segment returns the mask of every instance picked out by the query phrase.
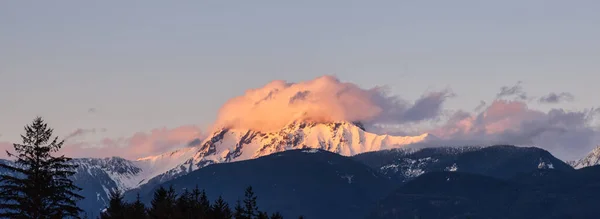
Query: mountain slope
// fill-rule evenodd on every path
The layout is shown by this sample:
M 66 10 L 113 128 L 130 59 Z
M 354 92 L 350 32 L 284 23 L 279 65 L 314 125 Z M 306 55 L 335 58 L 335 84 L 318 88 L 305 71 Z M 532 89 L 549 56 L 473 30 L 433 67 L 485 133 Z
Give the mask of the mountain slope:
M 537 169 L 555 169 L 572 172 L 573 168 L 556 158 L 547 151 L 539 148 L 498 145 L 499 146 L 479 147 L 454 147 L 426 148 L 418 150 L 412 150 L 396 149 L 392 150 L 371 152 L 357 155 L 354 158 L 372 167 L 388 177 L 397 179 L 401 181 L 407 181 L 427 172 L 442 171 L 455 171 L 480 174 L 505 179 L 510 178 L 519 173 L 526 172 L 530 172 Z
M 78 202 L 77 205 L 85 211 L 90 213 L 90 218 L 98 215 L 92 215 L 108 203 L 108 197 L 109 191 L 117 188 L 124 190 L 134 188 L 137 184 L 136 179 L 142 171 L 134 162 L 118 157 L 112 157 L 110 158 L 76 158 L 69 161 L 73 164 L 78 165 L 72 178 L 74 184 L 83 189 L 78 193 L 85 198 Z M 12 161 L 6 160 L 0 160 L 0 162 L 10 165 L 15 165 Z M 5 169 L 0 169 L 0 173 L 5 174 L 13 174 Z
M 287 218 L 296 218 L 302 214 L 307 218 L 363 218 L 376 201 L 392 190 L 392 182 L 365 165 L 350 158 L 326 151 L 314 149 L 305 149 L 301 150 L 293 150 L 277 153 L 251 160 L 211 165 L 160 185 L 167 187 L 173 185 L 177 192 L 185 188 L 192 189 L 197 185 L 201 188 L 206 189 L 208 196 L 213 200 L 222 195 L 224 199 L 232 203 L 242 198 L 245 186 L 252 186 L 258 197 L 258 203 L 261 209 L 268 211 L 280 211 Z M 152 193 L 155 188 L 148 188 L 144 190 L 133 190 L 125 194 L 130 197 L 139 192 L 146 201 L 152 197 Z
M 598 146 L 587 155 L 587 156 L 572 164 L 574 168 L 578 169 L 591 166 L 600 165 L 600 146 Z
M 211 136 L 203 141 L 194 141 L 185 147 L 163 154 L 142 158 L 132 161 L 116 157 L 99 159 L 95 158 L 81 158 L 73 159 L 74 163 L 80 165 L 74 178 L 76 185 L 85 189 L 81 192 L 86 198 L 79 203 L 87 212 L 95 212 L 104 207 L 110 190 L 118 189 L 125 191 L 140 187 L 151 188 L 158 184 L 170 180 L 211 164 L 222 163 L 251 159 L 283 151 L 304 148 L 313 148 L 322 149 L 345 155 L 351 155 L 364 152 L 397 147 L 426 140 L 432 136 L 425 135 L 410 137 L 379 135 L 366 132 L 360 123 L 341 122 L 333 123 L 323 123 L 293 122 L 281 130 L 267 133 L 249 130 L 229 129 L 224 129 L 217 131 Z
M 408 182 L 379 202 L 368 218 L 377 219 L 418 218 L 424 219 L 437 218 L 478 218 L 497 219 L 512 218 L 510 219 L 543 218 L 555 219 L 570 218 L 593 219 L 598 217 L 597 209 L 600 193 L 600 166 L 595 166 L 573 171 L 562 171 L 554 169 L 541 169 L 528 173 L 524 173 L 515 178 L 505 180 L 471 173 L 449 172 L 432 172 L 424 174 Z
M 312 148 L 325 150 L 347 156 L 367 152 L 401 147 L 407 145 L 426 141 L 433 137 L 428 134 L 417 136 L 400 136 L 378 135 L 365 131 L 360 123 L 341 122 L 327 123 L 299 122 L 293 122 L 280 130 L 272 132 L 262 132 L 249 130 L 231 129 L 223 129 L 216 132 L 199 144 L 157 156 L 148 157 L 137 160 L 145 171 L 146 180 L 143 184 L 150 187 L 214 163 L 224 163 L 252 159 L 278 152 L 295 149 Z

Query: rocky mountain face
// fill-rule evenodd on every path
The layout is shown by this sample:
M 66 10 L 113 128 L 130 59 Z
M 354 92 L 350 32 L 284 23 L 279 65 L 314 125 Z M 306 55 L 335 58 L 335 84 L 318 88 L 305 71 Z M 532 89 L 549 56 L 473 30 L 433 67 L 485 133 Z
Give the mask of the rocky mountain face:
M 583 158 L 578 161 L 576 161 L 571 164 L 574 168 L 579 169 L 586 167 L 598 165 L 600 165 L 600 146 L 598 146 L 598 147 L 591 151 L 587 156 Z
M 299 122 L 292 122 L 280 130 L 271 132 L 262 132 L 250 130 L 230 129 L 220 129 L 199 144 L 161 155 L 143 158 L 136 161 L 145 171 L 146 180 L 144 184 L 151 186 L 158 184 L 214 163 L 224 163 L 252 159 L 287 150 L 311 148 L 325 150 L 342 155 L 349 156 L 361 153 L 402 147 L 410 144 L 424 142 L 434 137 L 428 134 L 416 136 L 399 136 L 379 135 L 365 131 L 360 123 L 343 122 L 327 123 Z

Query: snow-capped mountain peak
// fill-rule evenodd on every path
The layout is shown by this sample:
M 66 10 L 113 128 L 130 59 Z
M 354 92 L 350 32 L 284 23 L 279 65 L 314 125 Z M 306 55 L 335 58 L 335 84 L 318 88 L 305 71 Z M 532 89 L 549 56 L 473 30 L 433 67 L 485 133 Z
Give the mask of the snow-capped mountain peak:
M 396 148 L 415 143 L 419 143 L 434 137 L 428 133 L 416 136 L 402 136 L 380 135 L 368 132 L 361 123 L 344 121 L 324 123 L 305 121 L 293 121 L 278 131 L 265 132 L 234 128 L 223 128 L 214 132 L 200 144 L 160 155 L 142 158 L 136 161 L 144 171 L 144 179 L 157 178 L 153 180 L 163 181 L 173 178 L 214 163 L 223 163 L 251 159 L 288 150 L 310 148 L 326 150 L 343 155 L 349 156 L 361 153 L 386 149 Z
M 585 157 L 576 162 L 572 165 L 574 168 L 578 169 L 590 166 L 600 165 L 600 145 L 593 150 Z
M 402 136 L 380 135 L 366 131 L 361 123 L 344 121 L 323 123 L 304 121 L 294 121 L 279 130 L 267 132 L 235 128 L 224 128 L 216 131 L 203 141 L 185 145 L 178 149 L 154 156 L 150 156 L 131 161 L 119 157 L 101 158 L 77 158 L 72 160 L 78 167 L 73 177 L 84 189 L 86 197 L 97 197 L 93 199 L 85 199 L 86 205 L 93 206 L 97 204 L 105 205 L 111 190 L 118 189 L 122 191 L 126 191 L 146 185 L 164 182 L 214 163 L 224 163 L 252 159 L 283 151 L 297 149 L 325 150 L 347 156 L 373 151 L 396 148 L 401 148 L 406 145 L 423 142 L 436 137 L 428 134 L 424 134 L 416 136 Z M 12 161 L 0 160 L 0 162 L 12 164 Z

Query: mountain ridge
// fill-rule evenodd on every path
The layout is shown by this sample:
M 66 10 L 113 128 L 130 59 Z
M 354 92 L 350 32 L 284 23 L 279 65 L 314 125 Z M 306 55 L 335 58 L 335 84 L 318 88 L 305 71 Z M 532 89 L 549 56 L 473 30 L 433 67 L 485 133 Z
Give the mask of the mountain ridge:
M 75 158 L 71 161 L 79 165 L 77 173 L 73 178 L 80 181 L 79 185 L 85 188 L 85 205 L 106 204 L 110 190 L 118 189 L 124 191 L 144 187 L 150 187 L 186 174 L 214 163 L 226 163 L 252 159 L 288 150 L 309 148 L 320 149 L 347 156 L 366 152 L 399 147 L 424 141 L 433 137 L 428 134 L 416 136 L 402 136 L 380 135 L 368 132 L 361 123 L 344 121 L 322 123 L 303 121 L 293 121 L 278 131 L 266 132 L 229 128 L 218 129 L 213 134 L 201 141 L 194 139 L 193 143 L 166 153 L 130 160 L 118 157 L 98 158 Z M 0 160 L 0 162 L 12 162 L 7 160 Z
M 591 166 L 600 165 L 600 145 L 599 145 L 589 153 L 589 154 L 577 161 L 572 162 L 571 164 L 574 168 L 579 169 Z
M 214 163 L 224 163 L 257 158 L 263 156 L 278 152 L 295 149 L 313 148 L 325 150 L 347 156 L 372 151 L 395 148 L 426 141 L 434 137 L 428 133 L 417 136 L 401 136 L 379 135 L 365 131 L 361 123 L 347 121 L 323 123 L 299 121 L 293 121 L 279 131 L 265 132 L 242 129 L 228 128 L 219 129 L 199 144 L 193 147 L 183 148 L 160 155 L 141 158 L 136 161 L 152 166 L 159 166 L 161 174 L 151 173 L 147 182 L 162 182 L 185 174 Z

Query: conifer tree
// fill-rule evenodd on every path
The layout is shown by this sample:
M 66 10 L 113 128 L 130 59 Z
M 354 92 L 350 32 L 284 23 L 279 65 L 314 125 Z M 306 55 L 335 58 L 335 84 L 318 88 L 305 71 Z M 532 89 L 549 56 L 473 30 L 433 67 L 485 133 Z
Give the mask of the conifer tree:
M 211 207 L 210 216 L 214 219 L 232 219 L 233 216 L 230 208 L 229 207 L 229 203 L 225 202 L 221 196 L 219 196 L 219 198 L 215 201 Z
M 167 190 L 161 186 L 155 191 L 153 199 L 151 202 L 151 207 L 148 212 L 150 218 L 162 219 L 165 218 L 174 218 L 174 204 L 176 199 L 176 195 L 172 186 Z
M 283 219 L 283 216 L 278 212 L 276 212 L 272 214 L 270 218 L 273 219 Z
M 200 218 L 204 218 L 208 216 L 209 215 L 210 207 L 210 203 L 204 190 L 200 190 L 196 184 L 196 186 L 191 193 L 192 195 L 193 203 L 192 210 L 193 214 L 198 216 Z
M 74 185 L 69 177 L 73 175 L 77 166 L 71 163 L 71 158 L 63 156 L 54 156 L 62 147 L 64 140 L 59 141 L 57 137 L 52 137 L 53 129 L 48 126 L 41 117 L 36 117 L 31 124 L 24 127 L 26 133 L 21 136 L 23 144 L 13 144 L 15 153 L 7 152 L 9 158 L 15 158 L 15 165 L 0 164 L 0 168 L 9 170 L 12 174 L 6 174 L 0 175 L 0 217 L 11 218 L 36 218 L 40 219 L 51 218 L 80 218 L 79 214 L 83 211 L 76 205 L 76 201 L 84 198 L 76 193 L 80 188 Z
M 256 203 L 257 198 L 255 195 L 251 186 L 250 186 L 245 189 L 244 209 L 244 213 L 243 215 L 248 219 L 252 219 L 258 216 L 258 212 L 257 201 Z
M 139 192 L 136 197 L 136 201 L 132 204 L 127 205 L 129 206 L 129 207 L 126 213 L 126 218 L 129 219 L 146 219 L 147 217 L 146 209 L 144 204 L 143 204 L 140 199 Z
M 101 215 L 101 219 L 125 219 L 126 213 L 128 209 L 127 203 L 123 201 L 123 197 L 124 198 L 122 193 L 119 189 L 115 189 L 110 192 L 109 196 L 110 200 L 109 201 L 109 205 L 105 212 L 104 211 Z
M 175 216 L 177 218 L 188 219 L 197 218 L 201 216 L 194 213 L 194 205 L 196 204 L 192 193 L 191 194 L 188 190 L 184 190 L 184 192 L 177 198 L 176 205 L 176 209 Z
M 260 211 L 258 211 L 256 218 L 259 219 L 269 219 L 268 213 Z
M 240 201 L 238 199 L 234 208 L 234 213 L 233 217 L 236 219 L 250 219 L 245 216 L 245 210 L 242 206 Z
M 206 216 L 210 210 L 210 202 L 208 198 L 204 189 L 200 192 L 200 196 L 199 203 L 201 212 L 201 216 Z

